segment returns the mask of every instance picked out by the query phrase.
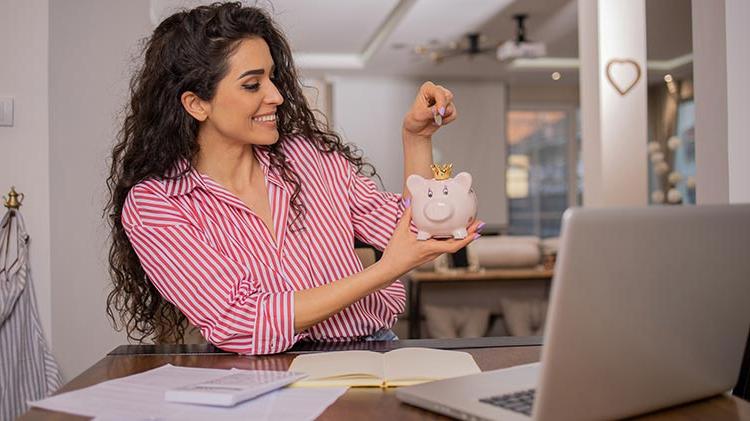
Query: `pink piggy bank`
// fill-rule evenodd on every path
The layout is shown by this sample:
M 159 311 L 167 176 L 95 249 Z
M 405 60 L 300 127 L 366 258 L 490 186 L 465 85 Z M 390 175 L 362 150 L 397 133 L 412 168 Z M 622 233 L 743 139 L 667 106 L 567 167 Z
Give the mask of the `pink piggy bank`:
M 476 195 L 471 187 L 472 181 L 471 175 L 466 172 L 461 172 L 454 178 L 450 178 L 450 166 L 440 167 L 433 166 L 436 177 L 429 180 L 415 174 L 408 177 L 407 186 L 411 193 L 412 219 L 418 230 L 417 240 L 426 240 L 432 237 L 452 237 L 456 239 L 463 239 L 468 235 L 467 228 L 476 218 L 477 204 Z

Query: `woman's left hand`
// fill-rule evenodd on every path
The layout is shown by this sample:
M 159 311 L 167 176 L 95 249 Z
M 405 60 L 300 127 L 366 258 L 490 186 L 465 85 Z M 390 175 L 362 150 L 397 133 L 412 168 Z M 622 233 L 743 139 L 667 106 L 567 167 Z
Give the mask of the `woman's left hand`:
M 410 134 L 416 136 L 429 138 L 443 125 L 448 124 L 456 119 L 457 115 L 456 109 L 453 103 L 453 94 L 447 89 L 441 86 L 428 81 L 422 85 L 411 108 L 407 113 L 403 122 L 403 129 Z M 438 122 L 442 118 L 442 124 L 438 125 L 436 121 L 436 113 L 442 117 L 437 119 Z

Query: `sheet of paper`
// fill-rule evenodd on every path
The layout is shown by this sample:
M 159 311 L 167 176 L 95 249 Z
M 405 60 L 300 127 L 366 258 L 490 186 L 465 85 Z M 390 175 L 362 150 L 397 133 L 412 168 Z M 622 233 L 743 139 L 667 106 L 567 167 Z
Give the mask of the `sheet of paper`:
M 140 420 L 146 421 L 201 420 L 209 419 L 213 421 L 234 420 L 239 418 L 259 420 L 312 420 L 318 416 L 339 397 L 345 392 L 347 388 L 304 389 L 300 388 L 284 388 L 229 408 L 165 402 L 164 394 L 167 389 L 210 380 L 217 377 L 229 374 L 229 370 L 179 367 L 168 364 L 143 373 L 108 381 L 86 388 L 58 395 L 29 404 L 34 407 L 92 417 L 99 421 Z

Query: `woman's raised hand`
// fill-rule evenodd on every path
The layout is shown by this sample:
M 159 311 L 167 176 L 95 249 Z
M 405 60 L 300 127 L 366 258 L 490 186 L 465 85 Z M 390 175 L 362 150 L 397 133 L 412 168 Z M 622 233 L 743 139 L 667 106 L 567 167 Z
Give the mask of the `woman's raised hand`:
M 462 240 L 451 239 L 441 240 L 432 239 L 426 240 L 417 240 L 416 235 L 410 231 L 412 208 L 407 207 L 378 263 L 383 265 L 393 272 L 394 279 L 415 268 L 436 258 L 445 253 L 454 253 L 466 246 L 474 240 L 479 237 L 477 228 L 483 223 L 479 220 L 475 220 L 467 229 L 468 235 Z
M 441 120 L 441 125 L 446 125 L 456 119 L 457 115 L 456 109 L 453 103 L 453 94 L 447 89 L 441 86 L 428 81 L 421 86 L 414 102 L 411 108 L 404 118 L 403 125 L 403 129 L 413 135 L 421 137 L 431 137 L 440 127 L 437 122 Z M 440 118 L 436 118 L 435 115 L 440 115 Z

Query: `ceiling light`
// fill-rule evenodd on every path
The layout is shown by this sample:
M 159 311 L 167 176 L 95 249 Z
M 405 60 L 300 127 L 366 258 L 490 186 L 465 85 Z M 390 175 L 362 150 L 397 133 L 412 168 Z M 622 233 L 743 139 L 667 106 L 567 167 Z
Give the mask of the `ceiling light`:
M 551 78 L 556 81 L 561 79 L 561 73 L 556 71 L 551 74 Z
M 664 77 L 664 81 L 668 83 L 672 82 L 673 80 L 673 78 L 671 74 L 666 74 Z

